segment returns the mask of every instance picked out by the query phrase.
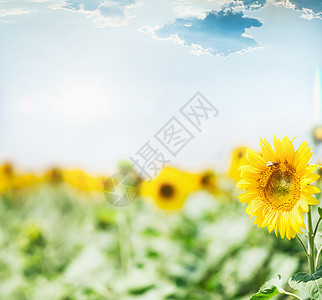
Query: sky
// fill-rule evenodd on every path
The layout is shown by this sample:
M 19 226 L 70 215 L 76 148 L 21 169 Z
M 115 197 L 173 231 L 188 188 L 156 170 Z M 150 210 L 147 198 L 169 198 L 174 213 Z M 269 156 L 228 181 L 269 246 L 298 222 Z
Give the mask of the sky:
M 174 164 L 188 168 L 200 168 L 210 165 L 222 169 L 228 164 L 230 149 L 241 144 L 257 149 L 261 137 L 272 140 L 275 133 L 281 138 L 286 135 L 296 138 L 297 145 L 310 138 L 311 128 L 321 121 L 314 109 L 313 103 L 321 100 L 315 90 L 320 81 L 317 76 L 322 65 L 322 3 L 318 0 L 241 0 L 237 1 L 215 0 L 70 0 L 64 1 L 28 0 L 0 0 L 0 161 L 9 160 L 26 169 L 38 169 L 55 165 L 74 167 L 78 166 L 98 172 L 112 172 L 119 160 L 131 158 L 149 141 Z M 173 116 L 195 137 L 174 156 L 156 140 L 155 136 Z M 203 123 L 201 130 L 196 130 L 179 111 L 198 91 L 220 112 Z

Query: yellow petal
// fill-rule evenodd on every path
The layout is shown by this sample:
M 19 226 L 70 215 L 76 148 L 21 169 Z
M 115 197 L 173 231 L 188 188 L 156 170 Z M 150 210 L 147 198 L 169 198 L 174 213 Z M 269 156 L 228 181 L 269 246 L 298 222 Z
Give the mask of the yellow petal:
M 282 148 L 283 150 L 285 158 L 286 156 L 286 161 L 291 165 L 293 164 L 294 154 L 295 154 L 293 145 L 289 138 L 288 137 L 284 137 L 282 141 Z
M 283 164 L 286 160 L 286 159 L 283 149 L 282 144 L 280 140 L 278 138 L 274 137 L 274 147 L 278 158 L 278 162 L 283 162 Z
M 250 165 L 257 168 L 261 170 L 264 170 L 266 167 L 266 163 L 264 159 L 259 154 L 254 151 L 250 149 L 247 149 L 246 156 L 247 160 L 248 160 Z
M 257 198 L 258 198 L 259 195 L 258 192 L 252 192 L 248 191 L 248 192 L 240 194 L 238 197 L 239 201 L 243 203 L 247 203 Z
M 313 194 L 320 193 L 320 189 L 312 185 L 305 185 L 307 186 L 303 187 L 303 192 L 307 193 L 308 194 Z
M 278 159 L 276 153 L 268 142 L 264 139 L 260 139 L 261 143 L 260 145 L 263 153 L 263 157 L 266 162 L 270 161 L 273 162 L 277 162 Z
M 312 174 L 310 175 L 309 175 L 305 177 L 303 177 L 301 181 L 301 185 L 302 187 L 314 182 L 315 181 L 321 176 L 317 174 Z
M 305 194 L 302 195 L 306 198 L 307 203 L 310 205 L 315 205 L 319 203 L 319 200 L 313 196 L 308 194 L 303 193 Z

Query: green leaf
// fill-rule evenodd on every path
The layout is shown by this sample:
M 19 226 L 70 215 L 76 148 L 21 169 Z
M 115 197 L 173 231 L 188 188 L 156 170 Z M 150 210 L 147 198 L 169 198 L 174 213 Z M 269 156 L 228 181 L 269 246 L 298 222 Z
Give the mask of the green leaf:
M 320 266 L 314 274 L 309 274 L 302 272 L 298 273 L 291 277 L 289 281 L 289 285 L 294 289 L 296 289 L 300 291 L 304 296 L 315 300 L 322 299 L 322 266 Z
M 261 291 L 260 291 L 252 296 L 251 299 L 252 300 L 269 299 L 270 299 L 276 295 L 280 294 L 280 293 L 275 285 L 270 288 L 266 288 Z
M 322 216 L 322 208 L 320 207 L 318 207 L 318 212 L 320 216 L 321 218 Z
M 322 232 L 317 232 L 316 236 L 315 237 L 315 243 L 318 250 L 321 248 L 322 248 Z
M 267 282 L 260 288 L 259 292 L 253 295 L 250 300 L 263 300 L 270 299 L 275 296 L 282 293 L 284 291 L 281 287 L 281 276 L 279 275 L 276 276 L 278 277 L 274 279 Z
M 133 295 L 140 295 L 145 293 L 151 289 L 155 286 L 154 284 L 150 284 L 150 285 L 138 287 L 133 287 L 128 289 L 128 293 L 132 294 Z

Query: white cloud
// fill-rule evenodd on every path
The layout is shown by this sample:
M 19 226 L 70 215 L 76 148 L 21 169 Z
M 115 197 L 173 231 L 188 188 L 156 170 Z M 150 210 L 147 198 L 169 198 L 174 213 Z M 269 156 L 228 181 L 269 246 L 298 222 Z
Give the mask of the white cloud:
M 279 0 L 274 4 L 281 5 L 282 5 L 289 9 L 292 9 L 298 12 L 302 13 L 300 17 L 304 19 L 311 20 L 315 18 L 319 18 L 322 19 L 322 6 L 319 1 L 319 0 L 316 1 L 312 0 L 305 1 L 299 0 Z
M 75 12 L 80 13 L 93 20 L 97 28 L 113 27 L 117 27 L 127 25 L 130 19 L 136 17 L 130 13 L 130 9 L 138 6 L 142 4 L 133 0 L 134 1 L 122 1 L 110 0 L 106 1 L 100 0 L 96 1 L 96 7 L 94 2 L 92 2 L 90 7 L 88 6 L 88 2 L 83 2 L 83 4 L 81 0 L 73 2 L 66 1 L 61 4 L 55 4 L 50 6 L 51 9 L 60 9 L 65 10 L 71 12 Z
M 40 3 L 53 2 L 53 1 L 57 2 L 59 0 L 20 0 L 19 3 L 20 4 L 25 3 L 23 4 L 28 3 Z M 10 1 L 6 0 L 0 0 L 0 4 L 2 3 L 11 4 Z M 16 1 L 16 4 L 18 4 L 18 1 Z M 64 0 L 60 0 L 62 1 Z
M 167 24 L 162 27 L 156 26 L 147 26 L 140 29 L 140 32 L 151 35 L 154 39 L 161 40 L 169 40 L 176 44 L 189 48 L 190 53 L 198 56 L 204 54 L 223 56 L 227 56 L 233 53 L 244 53 L 258 48 L 257 43 L 253 37 L 246 33 L 247 29 L 254 27 L 259 27 L 263 24 L 257 19 L 245 17 L 242 12 L 237 13 L 230 9 L 223 8 L 222 10 L 208 12 L 205 16 L 200 18 L 196 17 L 178 18 L 173 22 Z
M 0 17 L 12 16 L 26 14 L 30 14 L 31 12 L 31 10 L 25 10 L 18 8 L 14 8 L 10 9 L 0 9 Z
M 175 13 L 176 17 L 181 18 L 193 16 L 195 17 L 202 18 L 204 17 L 207 11 L 212 10 L 219 9 L 226 4 L 227 4 L 233 0 L 177 0 L 168 0 L 173 8 L 173 9 Z

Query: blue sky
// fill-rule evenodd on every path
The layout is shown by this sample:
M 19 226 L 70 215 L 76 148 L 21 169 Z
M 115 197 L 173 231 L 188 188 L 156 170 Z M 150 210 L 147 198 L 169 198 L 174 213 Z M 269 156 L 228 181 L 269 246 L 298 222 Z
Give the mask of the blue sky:
M 168 39 L 172 36 L 181 40 L 184 45 L 192 49 L 195 44 L 195 52 L 206 53 L 213 55 L 221 55 L 225 56 L 238 51 L 246 51 L 258 47 L 258 45 L 254 39 L 243 35 L 246 29 L 253 27 L 259 27 L 263 24 L 257 19 L 244 17 L 243 12 L 235 12 L 231 9 L 220 9 L 222 10 L 207 12 L 204 18 L 194 17 L 180 18 L 176 19 L 172 24 L 167 24 L 160 28 L 152 32 L 158 38 Z
M 91 1 L 87 0 L 51 1 L 0 1 L 0 160 L 11 159 L 24 168 L 40 168 L 55 164 L 78 165 L 89 169 L 110 172 L 118 159 L 130 157 L 148 140 L 198 91 L 208 98 L 220 112 L 218 116 L 206 123 L 201 133 L 194 132 L 195 138 L 173 161 L 178 164 L 193 168 L 210 164 L 221 167 L 226 165 L 231 147 L 241 144 L 257 147 L 260 136 L 272 139 L 273 134 L 297 136 L 298 143 L 307 138 L 313 125 L 313 88 L 316 71 L 322 64 L 322 32 L 321 5 L 319 1 L 251 1 L 162 0 L 140 1 Z

